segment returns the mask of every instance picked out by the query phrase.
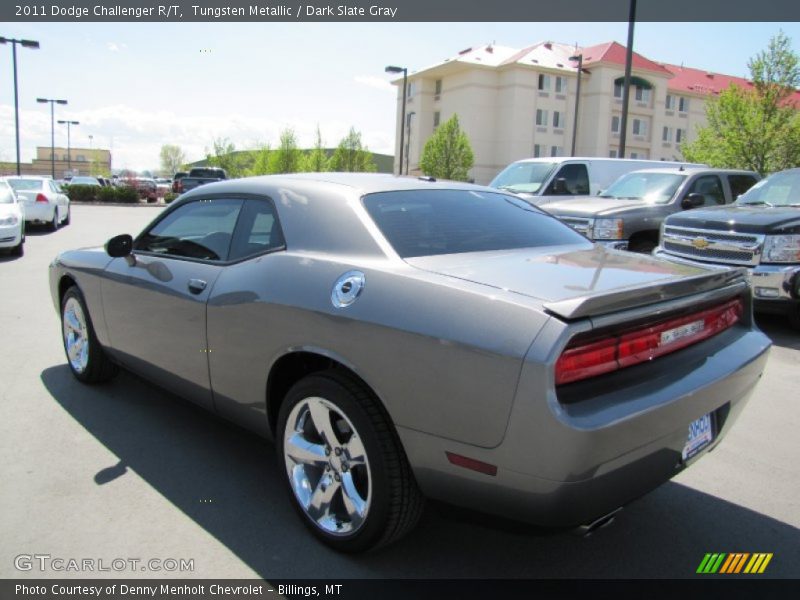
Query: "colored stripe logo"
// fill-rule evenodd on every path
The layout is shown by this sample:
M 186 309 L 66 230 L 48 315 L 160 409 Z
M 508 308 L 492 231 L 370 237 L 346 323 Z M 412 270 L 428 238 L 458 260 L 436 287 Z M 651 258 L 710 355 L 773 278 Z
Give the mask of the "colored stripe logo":
M 697 569 L 696 573 L 701 574 L 760 574 L 764 573 L 773 556 L 773 553 L 706 553 L 703 559 Z

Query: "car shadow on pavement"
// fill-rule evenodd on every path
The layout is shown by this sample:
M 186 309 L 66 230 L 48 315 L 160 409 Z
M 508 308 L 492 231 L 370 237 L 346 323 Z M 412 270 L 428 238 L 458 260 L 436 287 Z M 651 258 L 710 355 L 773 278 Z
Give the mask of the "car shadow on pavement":
M 787 317 L 781 315 L 761 314 L 756 314 L 756 322 L 758 326 L 772 341 L 775 345 L 792 349 L 800 350 L 800 331 L 793 329 Z
M 677 578 L 692 577 L 706 552 L 771 552 L 775 554 L 765 577 L 800 577 L 799 530 L 793 526 L 672 481 L 627 507 L 612 525 L 585 537 L 507 522 L 431 503 L 415 531 L 398 543 L 366 555 L 340 555 L 326 548 L 310 535 L 294 511 L 280 483 L 277 460 L 271 444 L 124 372 L 112 383 L 88 387 L 77 382 L 65 365 L 45 369 L 40 378 L 56 402 L 116 457 L 98 472 L 89 470 L 76 476 L 93 479 L 97 486 L 112 485 L 130 469 L 264 579 L 295 578 L 586 578 Z M 219 575 L 207 566 L 197 565 L 205 577 Z

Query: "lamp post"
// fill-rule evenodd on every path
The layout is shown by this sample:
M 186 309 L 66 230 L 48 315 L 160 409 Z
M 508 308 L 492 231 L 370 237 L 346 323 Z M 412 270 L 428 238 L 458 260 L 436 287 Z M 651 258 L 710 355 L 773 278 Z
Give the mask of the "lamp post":
M 403 72 L 403 87 L 401 115 L 400 141 L 399 164 L 398 174 L 403 175 L 403 163 L 404 141 L 404 133 L 406 118 L 405 113 L 406 109 L 407 83 L 407 67 L 387 66 L 384 72 L 397 74 Z
M 37 98 L 37 103 L 50 103 L 51 111 L 51 175 L 54 180 L 55 178 L 55 164 L 54 141 L 54 104 L 66 105 L 68 100 L 60 99 Z
M 34 49 L 40 48 L 38 41 L 28 40 L 20 40 L 2 37 L 0 35 L 0 44 L 12 43 L 14 92 L 15 122 L 16 148 L 16 173 L 18 177 L 21 174 L 20 169 L 20 144 L 18 99 L 16 46 L 19 44 L 24 47 Z
M 627 44 L 623 96 L 619 150 L 619 158 L 625 158 L 628 111 L 629 107 L 629 96 L 631 75 L 635 16 L 636 10 L 636 0 L 630 0 Z
M 406 175 L 408 175 L 410 166 L 411 128 L 412 117 L 416 114 L 414 111 L 408 113 L 407 117 L 407 121 L 406 125 L 408 129 L 408 141 L 406 155 Z
M 71 169 L 71 146 L 70 129 L 71 125 L 79 125 L 79 121 L 65 120 L 59 120 L 57 124 L 66 124 L 67 126 L 68 141 L 67 148 L 68 167 L 68 171 L 72 174 Z
M 577 72 L 577 84 L 575 105 L 572 137 L 571 152 L 571 156 L 575 157 L 576 147 L 576 141 L 578 126 L 579 107 L 581 86 L 583 55 L 579 53 L 578 55 L 570 57 L 570 61 L 578 61 Z

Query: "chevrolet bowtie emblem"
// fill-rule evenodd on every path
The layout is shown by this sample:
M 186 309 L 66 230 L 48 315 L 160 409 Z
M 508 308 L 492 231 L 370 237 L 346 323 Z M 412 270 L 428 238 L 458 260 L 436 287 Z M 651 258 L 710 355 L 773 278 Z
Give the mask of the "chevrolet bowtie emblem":
M 709 241 L 703 237 L 698 237 L 692 240 L 692 245 L 696 248 L 702 250 L 706 248 L 710 245 Z

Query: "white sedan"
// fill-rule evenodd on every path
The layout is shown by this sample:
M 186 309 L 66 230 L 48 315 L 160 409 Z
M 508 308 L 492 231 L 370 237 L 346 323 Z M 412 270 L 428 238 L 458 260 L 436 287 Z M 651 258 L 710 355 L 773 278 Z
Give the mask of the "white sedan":
M 23 255 L 25 236 L 25 212 L 13 189 L 6 181 L 0 179 L 0 249 L 8 249 L 12 255 L 19 256 Z
M 26 224 L 48 224 L 50 231 L 56 231 L 60 225 L 68 225 L 70 221 L 70 202 L 68 197 L 50 177 L 30 176 L 10 176 L 5 179 L 15 191 L 20 201 L 24 206 Z

